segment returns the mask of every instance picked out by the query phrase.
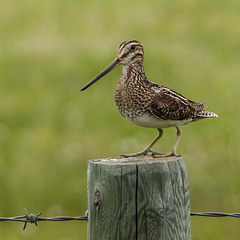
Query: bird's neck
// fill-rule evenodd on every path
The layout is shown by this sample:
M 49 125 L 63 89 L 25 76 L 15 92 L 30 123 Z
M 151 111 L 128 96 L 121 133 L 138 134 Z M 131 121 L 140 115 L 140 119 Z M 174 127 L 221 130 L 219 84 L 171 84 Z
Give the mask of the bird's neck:
M 143 64 L 139 63 L 132 63 L 134 64 L 127 65 L 123 65 L 122 73 L 121 74 L 120 81 L 125 84 L 132 82 L 135 83 L 140 83 L 144 84 L 148 83 L 147 77 L 146 77 L 144 69 Z

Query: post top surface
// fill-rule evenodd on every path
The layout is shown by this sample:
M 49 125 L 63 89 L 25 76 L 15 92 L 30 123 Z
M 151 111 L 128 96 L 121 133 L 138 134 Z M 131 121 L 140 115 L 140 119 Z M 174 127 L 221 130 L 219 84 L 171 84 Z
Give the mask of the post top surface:
M 135 164 L 149 164 L 163 162 L 170 162 L 183 161 L 183 159 L 180 155 L 180 157 L 161 157 L 143 156 L 139 156 L 137 157 L 112 157 L 100 159 L 95 159 L 89 160 L 89 163 L 102 164 L 110 165 L 119 164 L 124 164 L 128 165 Z

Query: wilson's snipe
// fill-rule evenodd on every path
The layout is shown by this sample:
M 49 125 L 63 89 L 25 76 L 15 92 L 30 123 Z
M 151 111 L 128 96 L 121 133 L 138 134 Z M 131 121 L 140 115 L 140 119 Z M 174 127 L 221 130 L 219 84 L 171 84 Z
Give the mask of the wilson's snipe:
M 140 42 L 133 40 L 122 43 L 119 47 L 117 58 L 104 70 L 81 89 L 81 92 L 119 65 L 123 65 L 122 72 L 116 89 L 115 96 L 116 104 L 121 114 L 135 124 L 144 127 L 158 129 L 158 135 L 144 150 L 138 153 L 126 155 L 124 156 L 134 156 L 150 154 L 154 156 L 177 156 L 176 150 L 181 136 L 181 131 L 179 126 L 188 124 L 188 123 L 205 118 L 219 117 L 215 113 L 206 111 L 204 109 L 206 104 L 193 102 L 172 90 L 159 84 L 148 81 L 144 71 L 143 62 L 143 58 L 144 52 L 143 47 Z M 169 127 L 176 127 L 177 131 L 177 139 L 172 151 L 167 154 L 160 154 L 152 152 L 151 149 L 163 134 L 162 128 L 167 128 Z

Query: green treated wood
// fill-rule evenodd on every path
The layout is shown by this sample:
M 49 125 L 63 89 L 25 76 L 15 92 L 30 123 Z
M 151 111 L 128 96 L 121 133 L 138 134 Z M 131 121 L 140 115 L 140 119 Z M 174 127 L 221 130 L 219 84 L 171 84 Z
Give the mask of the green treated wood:
M 190 240 L 190 205 L 188 175 L 187 169 L 181 157 L 156 158 L 146 157 L 135 157 L 133 158 L 113 158 L 94 160 L 89 160 L 88 171 L 88 207 L 89 211 L 88 230 L 88 240 L 186 240 Z

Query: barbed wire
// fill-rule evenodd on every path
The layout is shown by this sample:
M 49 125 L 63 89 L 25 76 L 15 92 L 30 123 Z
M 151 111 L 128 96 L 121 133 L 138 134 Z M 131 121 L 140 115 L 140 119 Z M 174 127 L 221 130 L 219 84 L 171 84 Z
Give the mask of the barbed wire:
M 43 217 L 38 217 L 42 214 L 41 212 L 35 215 L 36 214 L 31 214 L 29 215 L 25 206 L 24 207 L 25 215 L 21 216 L 9 217 L 0 217 L 0 222 L 3 221 L 11 221 L 24 222 L 24 225 L 23 230 L 25 230 L 27 225 L 27 223 L 34 223 L 37 227 L 37 222 L 42 221 L 62 221 L 79 220 L 83 220 L 87 221 L 88 219 L 88 211 L 86 211 L 85 216 L 71 217 L 64 216 L 52 217 L 47 217 L 49 218 Z
M 87 221 L 88 219 L 88 209 L 86 212 L 84 216 L 72 217 L 65 216 L 51 217 L 40 217 L 41 213 L 41 212 L 35 215 L 36 214 L 28 214 L 27 211 L 26 207 L 24 206 L 25 215 L 21 216 L 9 217 L 0 217 L 0 222 L 5 221 L 11 221 L 24 222 L 24 225 L 23 230 L 25 230 L 28 223 L 34 224 L 38 227 L 37 222 L 42 221 L 65 221 L 78 220 L 82 220 Z M 232 213 L 212 212 L 202 212 L 198 213 L 192 212 L 191 211 L 190 216 L 194 216 L 213 217 L 231 217 L 240 218 L 240 213 Z

